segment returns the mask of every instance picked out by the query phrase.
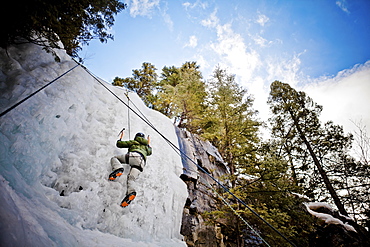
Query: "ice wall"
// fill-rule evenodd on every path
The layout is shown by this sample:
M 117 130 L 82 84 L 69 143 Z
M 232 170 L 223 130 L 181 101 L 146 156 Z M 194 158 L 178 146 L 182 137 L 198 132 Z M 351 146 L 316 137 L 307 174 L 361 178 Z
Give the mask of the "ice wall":
M 185 246 L 180 231 L 182 213 L 187 195 L 186 185 L 179 177 L 182 171 L 181 159 L 157 133 L 132 112 L 128 113 L 128 109 L 86 72 L 83 67 L 79 66 L 27 101 L 0 118 L 0 240 L 1 246 L 102 246 Z M 0 50 L 0 113 L 76 65 L 63 51 L 57 51 L 62 62 L 56 63 L 52 55 L 44 52 L 40 47 L 27 44 Z M 109 162 L 112 156 L 127 150 L 115 148 L 118 132 L 124 127 L 128 130 L 130 116 L 130 134 L 127 130 L 123 139 L 133 138 L 136 132 L 142 132 L 150 136 L 154 154 L 148 157 L 147 165 L 137 181 L 137 197 L 129 207 L 122 209 L 119 205 L 125 194 L 126 175 L 113 182 L 106 180 L 111 170 Z M 136 94 L 129 93 L 130 106 L 138 108 L 158 130 L 174 143 L 177 143 L 177 137 L 171 121 L 161 114 L 146 108 Z M 126 91 L 107 84 L 105 85 L 127 103 Z

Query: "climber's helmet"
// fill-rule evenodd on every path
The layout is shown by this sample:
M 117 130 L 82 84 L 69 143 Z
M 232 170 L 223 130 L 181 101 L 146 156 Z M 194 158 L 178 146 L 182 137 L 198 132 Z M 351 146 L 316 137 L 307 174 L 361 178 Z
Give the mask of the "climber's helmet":
M 142 133 L 138 133 L 135 135 L 135 139 L 136 137 L 140 137 L 145 138 L 145 135 Z

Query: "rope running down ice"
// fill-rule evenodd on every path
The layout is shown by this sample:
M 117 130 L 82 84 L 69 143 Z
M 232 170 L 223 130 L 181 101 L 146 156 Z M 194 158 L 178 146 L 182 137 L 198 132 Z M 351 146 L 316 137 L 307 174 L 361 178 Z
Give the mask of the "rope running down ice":
M 235 210 L 225 199 L 223 196 L 218 193 L 217 192 L 209 183 L 207 180 L 205 180 L 202 176 L 198 176 L 206 183 L 202 183 L 202 184 L 210 189 L 220 198 L 221 198 L 222 202 L 232 210 L 234 214 L 238 217 L 244 222 L 246 226 L 250 228 L 262 241 L 264 243 L 268 246 L 270 246 L 265 239 L 263 239 L 260 235 L 244 218 L 237 212 Z M 132 102 L 132 104 L 136 109 L 150 124 L 153 129 L 154 127 L 147 117 L 143 114 L 137 106 Z M 177 154 L 181 156 L 181 153 L 171 145 L 169 144 L 167 140 L 166 141 Z M 193 169 L 189 169 L 183 168 L 183 169 L 188 171 L 191 170 L 195 172 L 199 175 L 201 174 L 197 171 Z M 128 99 L 129 102 L 130 100 L 128 96 L 128 92 L 125 94 Z
M 138 111 L 143 115 L 141 116 L 136 112 L 127 104 L 122 100 L 113 92 L 107 87 L 94 75 L 86 68 L 82 66 L 90 76 L 91 76 L 96 80 L 107 90 L 113 95 L 130 110 L 151 127 L 181 156 L 185 157 L 193 163 L 198 166 L 199 169 L 206 174 L 213 180 L 218 184 L 227 192 L 245 206 L 253 213 L 271 227 L 275 231 L 286 240 L 293 246 L 296 246 L 291 242 L 276 229 L 274 228 L 249 207 L 240 199 L 236 196 L 210 174 L 201 167 L 177 147 L 168 139 L 155 128 L 145 116 L 142 112 Z M 75 61 L 77 64 L 73 67 L 56 78 L 48 83 L 17 103 L 7 109 L 0 114 L 0 118 L 17 107 L 56 81 L 73 70 L 77 67 L 81 65 L 81 64 Z M 267 242 L 266 243 L 253 228 L 233 209 L 230 204 L 227 203 L 224 198 L 220 195 L 211 187 L 210 187 L 223 201 L 227 205 L 231 208 L 238 217 L 249 227 L 261 238 L 263 242 L 269 246 Z M 128 103 L 130 100 L 127 94 Z M 137 110 L 139 109 L 135 106 Z
M 256 212 L 251 208 L 242 200 L 234 194 L 220 182 L 194 161 L 175 145 L 167 138 L 157 129 L 144 117 L 139 114 L 135 111 L 126 103 L 103 83 L 91 72 L 86 68 L 84 67 L 87 73 L 91 76 L 101 85 L 115 97 L 143 121 L 147 124 L 169 144 L 172 148 L 177 150 L 181 155 L 181 156 L 186 158 L 197 166 L 201 171 L 207 175 L 220 186 L 235 199 L 240 203 L 243 205 L 251 212 L 279 235 L 287 242 L 293 246 L 297 246 L 292 242 L 279 231 L 264 219 Z
M 1 113 L 0 116 L 1 117 L 3 116 L 17 107 L 21 104 L 35 95 L 39 92 L 47 87 L 59 79 L 67 74 L 71 71 L 73 70 L 81 64 L 77 63 L 77 65 L 76 65 L 56 78 L 34 92 L 32 93 L 28 96 L 17 103 L 10 107 L 6 110 Z

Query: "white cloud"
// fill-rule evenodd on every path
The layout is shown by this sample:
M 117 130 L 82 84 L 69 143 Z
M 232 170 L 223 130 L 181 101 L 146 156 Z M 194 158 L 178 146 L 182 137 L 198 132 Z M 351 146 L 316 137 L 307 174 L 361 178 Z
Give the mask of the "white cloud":
M 195 3 L 191 4 L 190 2 L 186 2 L 182 4 L 185 8 L 187 11 L 189 8 L 192 9 L 198 7 L 203 8 L 201 9 L 205 9 L 208 5 L 208 3 L 207 2 L 203 2 L 199 0 L 197 0 Z
M 216 17 L 217 11 L 217 9 L 215 9 L 211 14 L 208 19 L 205 19 L 201 21 L 201 25 L 206 26 L 204 27 L 214 28 L 219 24 L 219 20 L 217 16 Z
M 160 4 L 160 0 L 131 0 L 131 3 L 129 4 L 130 10 L 130 15 L 133 17 L 140 16 L 144 16 L 150 18 L 152 18 L 152 14 L 156 9 L 159 10 L 164 22 L 171 31 L 173 30 L 173 26 L 174 24 L 170 16 L 167 11 L 168 11 L 168 3 L 166 2 L 164 3 L 164 7 L 161 8 L 159 4 Z
M 248 84 L 248 93 L 252 94 L 254 98 L 254 102 L 253 105 L 254 109 L 259 111 L 258 118 L 263 121 L 267 121 L 270 112 L 269 107 L 267 104 L 267 102 L 269 94 L 269 89 L 268 85 L 265 84 L 266 82 L 264 78 L 258 76 L 258 77 L 253 78 Z
M 182 4 L 185 8 L 186 9 L 188 9 L 190 7 L 191 9 L 192 4 L 188 2 L 186 2 Z
M 300 67 L 301 61 L 300 57 L 303 53 L 294 55 L 292 58 L 273 58 L 271 57 L 266 60 L 266 65 L 265 65 L 267 73 L 267 82 L 271 83 L 276 80 L 289 84 L 293 87 L 299 82 L 301 78 L 300 73 Z
M 195 61 L 197 62 L 197 66 L 198 64 L 201 68 L 201 70 L 209 69 L 210 67 L 209 62 L 208 64 L 207 59 L 203 58 L 205 57 L 199 54 L 196 54 L 194 58 L 194 62 Z
M 261 26 L 265 26 L 265 25 L 269 20 L 270 19 L 266 16 L 262 14 L 259 14 L 258 19 L 257 18 L 256 23 L 260 24 Z
M 299 54 L 289 58 L 279 58 L 271 57 L 262 62 L 261 60 L 261 66 L 266 74 L 262 75 L 253 75 L 245 84 L 250 92 L 254 97 L 254 108 L 259 111 L 258 117 L 263 121 L 267 121 L 270 116 L 270 110 L 267 102 L 270 91 L 270 85 L 273 81 L 277 80 L 282 82 L 287 83 L 294 87 L 300 79 L 300 66 L 301 62 L 300 57 L 301 54 Z
M 168 27 L 169 29 L 169 30 L 173 31 L 173 26 L 174 24 L 169 14 L 165 13 L 163 13 L 162 16 L 164 20 L 164 21 Z
M 255 73 L 262 64 L 260 58 L 259 54 L 246 43 L 241 34 L 234 31 L 230 23 L 225 24 L 221 24 L 217 16 L 217 10 L 215 10 L 208 18 L 201 21 L 201 25 L 216 30 L 217 40 L 212 42 L 208 46 L 216 57 L 214 59 L 221 68 L 228 70 L 228 73 L 235 74 L 238 83 L 249 90 L 248 93 L 253 95 L 255 99 L 254 104 L 254 108 L 260 112 L 260 118 L 266 121 L 268 113 L 268 108 L 266 103 L 268 94 L 266 87 L 265 89 L 264 79 L 261 77 L 256 77 Z M 264 44 L 268 44 L 267 40 Z M 260 42 L 264 42 L 261 39 Z
M 336 5 L 343 11 L 348 14 L 351 12 L 348 10 L 348 9 L 346 0 L 338 0 L 337 2 L 336 0 Z
M 194 36 L 190 36 L 189 41 L 184 47 L 188 47 L 195 48 L 197 45 L 198 41 L 197 37 L 193 35 Z
M 254 106 L 260 113 L 259 118 L 266 121 L 270 113 L 269 107 L 266 103 L 270 91 L 269 86 L 272 81 L 277 80 L 287 83 L 297 90 L 305 92 L 315 102 L 324 107 L 320 117 L 322 122 L 331 121 L 335 124 L 343 126 L 345 133 L 358 131 L 358 127 L 353 123 L 360 123 L 366 126 L 367 133 L 370 134 L 370 113 L 369 109 L 370 101 L 370 60 L 364 64 L 355 66 L 351 69 L 344 70 L 340 72 L 333 78 L 322 77 L 313 81 L 308 78 L 301 75 L 299 71 L 301 61 L 298 54 L 291 59 L 279 62 L 271 60 L 267 63 L 269 76 L 265 77 L 253 77 L 248 87 L 250 91 L 255 97 Z M 352 153 L 356 153 L 355 145 Z
M 173 31 L 173 26 L 174 24 L 170 16 L 167 12 L 168 8 L 168 3 L 166 3 L 164 9 L 163 7 L 162 16 L 165 23 L 168 27 L 170 31 Z
M 130 14 L 132 17 L 141 16 L 146 16 L 150 18 L 151 18 L 151 16 L 153 8 L 160 6 L 159 5 L 159 1 L 161 0 L 132 0 L 130 4 L 129 3 L 130 9 Z
M 361 122 L 366 125 L 367 133 L 370 133 L 370 113 L 369 109 L 370 101 L 370 60 L 364 64 L 355 66 L 354 68 L 345 70 L 340 72 L 333 78 L 320 78 L 317 82 L 307 85 L 303 90 L 319 104 L 323 106 L 322 117 L 324 122 L 331 120 L 336 124 L 344 126 L 345 132 L 352 132 L 358 129 L 352 122 Z
M 272 41 L 268 41 L 259 35 L 249 36 L 252 40 L 249 44 L 239 33 L 235 31 L 230 23 L 222 24 L 217 16 L 217 9 L 205 19 L 201 21 L 201 25 L 208 28 L 216 33 L 217 39 L 210 42 L 206 47 L 212 50 L 213 55 L 206 55 L 206 60 L 212 67 L 214 62 L 218 63 L 222 68 L 228 69 L 228 72 L 236 75 L 237 82 L 248 89 L 255 99 L 254 104 L 254 108 L 260 112 L 259 117 L 261 120 L 266 121 L 269 115 L 269 108 L 266 102 L 270 91 L 269 86 L 275 79 L 289 84 L 298 90 L 306 92 L 314 101 L 323 106 L 323 111 L 321 117 L 322 121 L 332 120 L 336 124 L 344 126 L 345 133 L 357 129 L 351 121 L 362 121 L 367 127 L 368 134 L 370 131 L 370 116 L 368 108 L 370 104 L 370 61 L 363 65 L 357 66 L 351 69 L 340 72 L 333 78 L 322 78 L 314 81 L 302 74 L 301 67 L 301 56 L 307 51 L 287 57 L 276 57 L 268 56 L 263 62 L 256 48 L 270 45 Z M 266 16 L 260 15 L 257 22 L 263 27 L 269 20 Z M 255 44 L 259 46 L 250 47 Z
M 269 41 L 265 39 L 259 35 L 258 34 L 252 37 L 252 38 L 256 44 L 260 46 L 261 47 L 265 47 L 270 45 L 274 42 L 270 41 Z
M 218 55 L 217 61 L 222 61 L 218 63 L 225 68 L 229 68 L 230 72 L 235 74 L 241 77 L 243 81 L 248 81 L 251 77 L 256 68 L 260 65 L 260 59 L 258 53 L 252 49 L 247 47 L 243 38 L 239 33 L 234 32 L 232 28 L 230 23 L 221 25 L 219 20 L 217 16 L 217 8 L 208 18 L 201 21 L 202 25 L 209 28 L 213 28 L 216 32 L 217 36 L 217 41 L 211 43 L 209 47 Z
M 211 44 L 211 48 L 221 57 L 219 61 L 222 61 L 225 66 L 229 67 L 231 72 L 236 74 L 240 76 L 242 80 L 247 82 L 251 79 L 252 75 L 256 68 L 260 65 L 260 61 L 259 54 L 254 50 L 247 47 L 241 35 L 233 31 L 230 24 L 223 25 L 216 25 L 217 35 L 217 42 Z

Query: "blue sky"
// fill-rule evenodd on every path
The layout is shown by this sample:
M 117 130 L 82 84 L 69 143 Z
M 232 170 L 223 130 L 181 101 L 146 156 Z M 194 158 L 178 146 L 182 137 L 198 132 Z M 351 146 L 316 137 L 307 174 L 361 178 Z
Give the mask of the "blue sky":
M 205 79 L 209 79 L 215 67 L 219 65 L 235 75 L 238 82 L 249 90 L 255 97 L 255 105 L 263 120 L 269 116 L 266 104 L 270 83 L 276 80 L 288 83 L 300 90 L 305 90 L 325 108 L 328 113 L 327 118 L 342 119 L 356 121 L 363 120 L 370 127 L 370 117 L 365 109 L 369 105 L 370 83 L 370 0 L 250 0 L 230 1 L 214 0 L 175 1 L 153 0 L 127 0 L 128 8 L 119 14 L 111 31 L 115 39 L 103 45 L 97 41 L 93 41 L 79 53 L 85 60 L 85 65 L 97 75 L 110 82 L 115 76 L 128 77 L 132 75 L 132 70 L 140 68 L 143 62 L 149 62 L 156 66 L 159 75 L 164 66 L 180 66 L 187 61 L 196 61 Z M 349 115 L 344 111 L 349 101 L 352 105 L 352 111 Z M 338 109 L 338 103 L 345 104 Z M 352 112 L 355 106 L 358 112 Z M 352 103 L 358 99 L 358 104 Z

